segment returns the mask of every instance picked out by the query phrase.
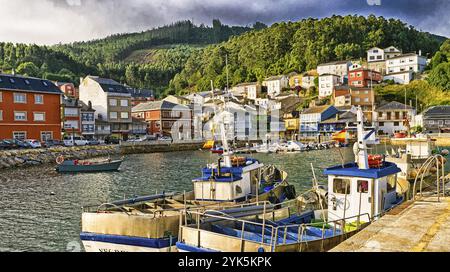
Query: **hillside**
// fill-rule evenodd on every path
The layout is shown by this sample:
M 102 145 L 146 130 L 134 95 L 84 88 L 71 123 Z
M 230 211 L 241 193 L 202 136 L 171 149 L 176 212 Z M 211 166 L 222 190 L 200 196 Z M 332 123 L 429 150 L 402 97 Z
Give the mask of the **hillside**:
M 321 19 L 307 19 L 296 22 L 289 22 L 277 23 L 268 28 L 258 31 L 251 31 L 215 46 L 209 46 L 204 50 L 192 55 L 188 60 L 183 70 L 173 78 L 170 84 L 170 93 L 179 93 L 203 91 L 209 89 L 210 80 L 214 80 L 216 88 L 224 88 L 226 81 L 225 57 L 228 53 L 230 81 L 232 85 L 246 81 L 261 81 L 268 76 L 296 71 L 301 72 L 316 68 L 318 64 L 330 61 L 349 59 L 358 59 L 366 57 L 366 50 L 374 46 L 385 47 L 392 45 L 402 48 L 404 52 L 417 52 L 421 49 L 423 53 L 431 58 L 439 48 L 443 38 L 419 31 L 399 20 L 373 16 L 366 17 L 356 16 L 337 16 Z
M 204 46 L 228 40 L 232 35 L 239 35 L 253 29 L 248 27 L 222 25 L 219 20 L 214 20 L 212 28 L 204 25 L 197 26 L 188 21 L 184 21 L 138 33 L 120 34 L 101 39 L 85 42 L 80 42 L 69 44 L 62 44 L 49 47 L 45 46 L 4 43 L 0 43 L 0 69 L 8 71 L 14 68 L 18 73 L 47 78 L 53 80 L 77 82 L 80 76 L 92 74 L 113 78 L 118 81 L 142 88 L 150 88 L 161 91 L 167 88 L 170 79 L 184 67 L 185 62 L 191 53 Z M 257 29 L 265 26 L 259 24 L 254 24 Z M 143 56 L 145 60 L 138 60 Z

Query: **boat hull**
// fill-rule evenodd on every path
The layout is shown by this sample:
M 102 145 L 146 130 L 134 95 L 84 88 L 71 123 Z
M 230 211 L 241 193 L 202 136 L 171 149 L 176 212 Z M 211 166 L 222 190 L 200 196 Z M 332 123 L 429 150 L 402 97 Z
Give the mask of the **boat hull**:
M 105 235 L 90 233 L 83 233 L 79 236 L 86 252 L 177 252 L 176 245 L 177 237 L 158 239 L 153 239 L 138 237 L 132 237 L 116 235 Z
M 102 164 L 81 165 L 69 164 L 62 164 L 57 167 L 56 170 L 61 173 L 76 173 L 97 172 L 103 172 L 114 171 L 118 171 L 121 165 L 122 161 L 113 161 L 113 162 Z

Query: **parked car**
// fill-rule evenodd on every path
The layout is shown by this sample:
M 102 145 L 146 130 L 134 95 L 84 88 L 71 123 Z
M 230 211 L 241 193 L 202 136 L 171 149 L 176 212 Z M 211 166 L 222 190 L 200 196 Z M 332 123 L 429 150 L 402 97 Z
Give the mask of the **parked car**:
M 88 145 L 92 145 L 90 146 L 95 145 L 100 145 L 100 141 L 95 139 L 91 139 L 89 140 L 88 141 Z
M 26 138 L 25 143 L 29 144 L 31 148 L 42 148 L 42 146 L 40 142 L 40 141 L 33 139 L 27 139 Z
M 13 149 L 17 148 L 17 146 L 14 142 L 14 140 L 8 140 L 4 139 L 6 140 L 1 140 L 0 143 L 0 150 L 6 150 Z
M 32 146 L 28 143 L 25 141 L 20 140 L 16 139 L 13 140 L 15 145 L 19 148 L 31 148 Z
M 107 136 L 104 141 L 105 141 L 105 144 L 120 144 L 120 139 L 116 138 L 117 137 Z
M 48 147 L 60 146 L 64 146 L 64 142 L 63 142 L 59 140 L 55 140 L 51 139 L 53 140 L 47 140 L 42 143 L 43 147 L 50 148 Z
M 158 141 L 172 141 L 172 138 L 167 136 L 162 136 L 164 137 L 160 137 L 159 136 Z
M 88 145 L 88 141 L 86 140 L 82 137 L 77 136 L 75 137 L 65 137 L 63 141 L 65 146 L 84 146 Z

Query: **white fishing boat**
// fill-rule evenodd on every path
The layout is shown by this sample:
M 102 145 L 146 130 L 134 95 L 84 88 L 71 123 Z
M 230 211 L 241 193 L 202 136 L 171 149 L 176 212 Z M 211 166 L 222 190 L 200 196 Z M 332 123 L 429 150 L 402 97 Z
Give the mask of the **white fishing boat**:
M 240 204 L 268 201 L 272 203 L 279 203 L 287 199 L 295 199 L 295 188 L 287 183 L 287 174 L 271 165 L 267 166 L 255 159 L 243 157 L 235 157 L 229 147 L 223 123 L 221 129 L 223 155 L 217 162 L 209 164 L 201 170 L 201 177 L 193 179 L 193 191 L 186 193 L 180 193 L 162 194 L 136 198 L 86 208 L 82 215 L 82 230 L 80 237 L 86 251 L 90 252 L 109 251 L 132 251 L 161 252 L 174 251 L 179 229 L 180 212 L 186 210 L 220 210 Z
M 355 162 L 345 163 L 325 169 L 324 173 L 327 177 L 328 188 L 326 194 L 319 193 L 318 181 L 315 182 L 313 193 L 316 194 L 318 203 L 308 210 L 301 209 L 304 198 L 299 198 L 294 201 L 278 204 L 273 210 L 263 209 L 264 213 L 239 218 L 204 212 L 186 212 L 190 217 L 198 219 L 194 223 L 185 222 L 180 229 L 180 235 L 177 247 L 179 251 L 200 252 L 289 252 L 310 251 L 327 251 L 358 232 L 372 222 L 403 201 L 403 196 L 396 194 L 397 174 L 402 171 L 393 163 L 382 160 L 369 159 L 367 144 L 372 141 L 373 131 L 368 132 L 363 129 L 363 113 L 360 107 L 357 112 L 358 132 L 358 142 L 354 144 Z

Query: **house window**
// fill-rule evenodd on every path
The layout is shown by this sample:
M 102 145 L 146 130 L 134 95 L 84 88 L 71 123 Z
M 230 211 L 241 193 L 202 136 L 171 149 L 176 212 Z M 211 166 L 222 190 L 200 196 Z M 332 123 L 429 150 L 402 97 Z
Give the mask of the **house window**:
M 450 124 L 450 120 L 445 120 L 445 124 L 448 125 Z M 0 119 L 1 121 L 1 117 Z
M 4 120 L 3 119 L 3 112 L 4 111 L 0 110 L 0 121 Z
M 35 95 L 35 104 L 44 104 L 44 96 L 42 95 Z
M 379 122 L 379 126 L 384 126 L 384 122 Z
M 439 120 L 438 123 L 439 126 L 441 126 L 445 123 L 444 122 L 443 120 Z
M 34 121 L 45 121 L 45 113 L 38 112 L 34 112 L 33 114 L 34 118 Z
M 27 133 L 23 131 L 16 131 L 18 132 L 13 132 L 13 138 L 19 140 L 25 140 L 27 137 Z
M 109 105 L 112 106 L 117 106 L 117 100 L 115 99 L 109 99 Z
M 370 60 L 374 60 L 376 58 L 374 56 L 370 56 Z
M 368 103 L 369 102 L 369 98 L 364 98 L 364 102 Z
M 118 113 L 116 112 L 110 112 L 110 119 L 118 119 Z
M 43 131 L 41 133 L 41 141 L 45 141 L 52 140 L 53 138 L 53 132 Z
M 121 119 L 129 119 L 129 113 L 127 112 L 121 112 Z
M 76 108 L 65 108 L 64 111 L 64 115 L 66 116 L 70 116 L 74 117 L 78 116 L 78 109 Z
M 4 101 L 2 99 L 2 92 L 0 92 L 0 102 Z
M 14 93 L 14 103 L 26 103 L 26 94 L 16 93 Z
M 351 191 L 349 190 L 351 189 L 350 184 L 350 180 L 348 179 L 340 179 L 336 178 L 333 182 L 333 192 L 339 194 L 350 194 Z
M 395 126 L 399 126 L 399 122 L 394 122 L 393 126 L 394 125 Z
M 26 112 L 16 111 L 14 113 L 14 120 L 17 121 L 26 121 L 27 119 L 27 114 Z
M 124 99 L 123 98 L 120 102 L 120 105 L 123 107 L 128 107 L 128 100 Z
M 369 187 L 369 182 L 366 180 L 358 180 L 357 183 L 357 192 L 360 193 L 368 193 Z
M 360 98 L 355 98 L 355 102 L 358 103 L 360 102 Z
M 434 120 L 429 120 L 428 123 L 430 125 L 434 125 L 435 124 Z

